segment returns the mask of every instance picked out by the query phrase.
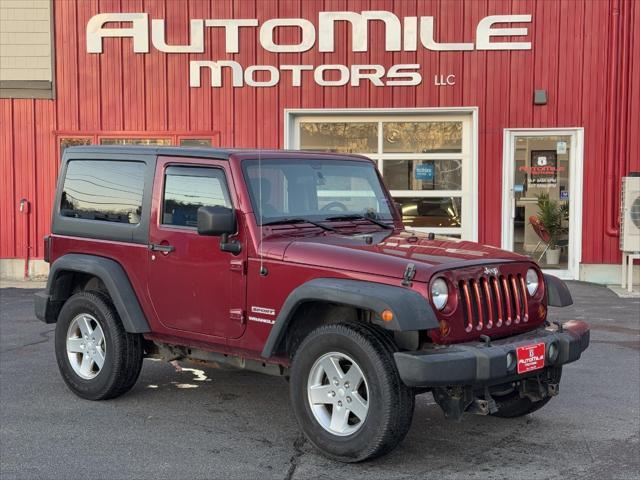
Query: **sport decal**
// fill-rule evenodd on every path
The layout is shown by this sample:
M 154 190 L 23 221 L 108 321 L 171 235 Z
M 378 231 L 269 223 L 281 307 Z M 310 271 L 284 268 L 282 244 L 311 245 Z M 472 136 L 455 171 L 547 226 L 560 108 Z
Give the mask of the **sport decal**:
M 262 307 L 256 306 L 252 306 L 251 308 L 251 312 L 254 313 L 275 316 L 275 310 L 273 309 Z

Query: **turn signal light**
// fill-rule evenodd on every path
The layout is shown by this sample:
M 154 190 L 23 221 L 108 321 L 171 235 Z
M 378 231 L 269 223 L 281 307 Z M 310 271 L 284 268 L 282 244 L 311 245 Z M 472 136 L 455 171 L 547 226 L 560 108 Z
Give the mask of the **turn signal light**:
M 448 336 L 450 332 L 450 328 L 449 324 L 446 321 L 442 320 L 439 323 L 439 330 L 442 337 L 444 337 Z
M 539 320 L 544 320 L 546 317 L 547 311 L 545 306 L 541 304 L 538 308 L 538 317 L 541 319 Z
M 385 310 L 381 313 L 381 317 L 383 321 L 388 322 L 392 321 L 394 317 L 394 315 L 392 311 L 390 310 Z

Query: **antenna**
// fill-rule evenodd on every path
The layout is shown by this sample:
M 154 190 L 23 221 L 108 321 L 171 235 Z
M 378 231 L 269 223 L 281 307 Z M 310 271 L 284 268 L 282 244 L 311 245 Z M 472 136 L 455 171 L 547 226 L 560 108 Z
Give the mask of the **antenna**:
M 263 214 L 262 191 L 262 180 L 261 157 L 261 149 L 259 146 L 258 151 L 258 171 L 259 193 L 259 223 L 260 221 L 259 230 L 260 242 L 259 247 L 260 269 L 260 276 L 266 276 L 266 270 L 264 266 L 263 255 Z

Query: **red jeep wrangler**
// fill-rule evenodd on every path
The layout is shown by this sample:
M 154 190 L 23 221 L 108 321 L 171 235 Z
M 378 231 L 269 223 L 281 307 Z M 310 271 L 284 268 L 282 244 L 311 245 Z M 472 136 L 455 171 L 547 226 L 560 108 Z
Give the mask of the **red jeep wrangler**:
M 65 150 L 57 189 L 50 236 L 45 239 L 50 272 L 46 290 L 36 295 L 36 316 L 47 323 L 56 323 L 55 352 L 62 377 L 74 394 L 93 400 L 113 398 L 126 392 L 135 384 L 145 357 L 227 364 L 289 378 L 292 406 L 304 435 L 325 455 L 343 461 L 358 461 L 387 453 L 401 441 L 411 425 L 415 394 L 430 391 L 448 419 L 459 419 L 465 411 L 511 418 L 536 411 L 557 394 L 563 364 L 576 361 L 589 344 L 589 326 L 577 320 L 561 324 L 548 321 L 548 305 L 563 306 L 573 303 L 563 282 L 542 272 L 529 258 L 478 244 L 404 230 L 400 215 L 371 160 L 360 156 L 288 151 L 248 151 L 225 149 L 122 147 L 78 147 Z

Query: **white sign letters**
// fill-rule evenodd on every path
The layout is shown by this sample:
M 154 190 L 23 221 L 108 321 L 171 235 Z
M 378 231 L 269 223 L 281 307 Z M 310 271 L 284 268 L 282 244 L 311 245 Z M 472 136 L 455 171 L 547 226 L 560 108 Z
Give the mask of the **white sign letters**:
M 398 18 L 394 13 L 387 11 L 366 11 L 360 12 L 339 11 L 318 13 L 317 27 L 312 21 L 302 18 L 283 18 L 269 19 L 261 24 L 257 19 L 191 19 L 189 24 L 190 40 L 188 45 L 169 45 L 166 40 L 165 19 L 149 19 L 148 13 L 103 13 L 93 16 L 87 24 L 86 47 L 88 53 L 102 53 L 105 38 L 132 38 L 133 53 L 148 53 L 150 49 L 149 38 L 154 49 L 166 53 L 206 53 L 205 33 L 208 28 L 223 28 L 225 32 L 224 53 L 235 54 L 240 52 L 240 29 L 250 28 L 258 29 L 258 42 L 265 51 L 276 53 L 302 53 L 317 47 L 319 52 L 335 52 L 335 27 L 338 22 L 348 22 L 352 52 L 366 52 L 369 44 L 369 26 L 371 22 L 381 22 L 384 26 L 384 48 L 386 52 L 417 51 L 419 47 L 433 51 L 512 50 L 531 50 L 531 43 L 524 41 L 516 42 L 492 41 L 492 37 L 528 37 L 528 27 L 497 28 L 496 24 L 531 23 L 531 15 L 491 15 L 480 20 L 475 31 L 475 42 L 441 43 L 436 40 L 435 18 L 430 16 Z M 363 65 L 253 65 L 245 67 L 233 60 L 192 60 L 190 64 L 190 87 L 201 87 L 202 69 L 209 70 L 211 87 L 223 87 L 223 69 L 230 69 L 232 86 L 270 87 L 278 84 L 285 71 L 291 86 L 300 87 L 306 71 L 319 86 L 357 86 L 366 81 L 375 86 L 394 85 L 410 86 L 420 84 L 422 77 L 419 64 L 399 64 L 386 68 L 377 64 Z M 292 44 L 278 43 L 276 32 L 282 27 L 298 29 L 300 41 Z M 455 76 L 448 73 L 440 75 L 448 80 L 441 85 L 453 85 Z M 114 22 L 128 25 L 123 27 L 108 26 Z

